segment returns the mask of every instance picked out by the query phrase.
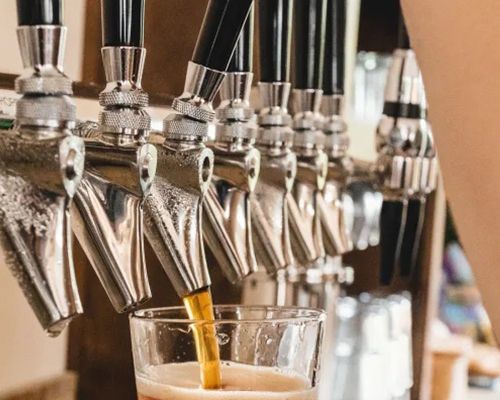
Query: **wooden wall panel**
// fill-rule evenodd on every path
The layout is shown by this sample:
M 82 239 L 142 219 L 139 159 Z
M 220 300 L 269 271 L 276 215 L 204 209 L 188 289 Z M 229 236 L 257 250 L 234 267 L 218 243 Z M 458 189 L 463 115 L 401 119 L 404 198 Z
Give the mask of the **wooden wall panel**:
M 187 63 L 191 57 L 204 14 L 208 0 L 146 0 L 145 46 L 148 52 L 146 62 L 143 84 L 146 91 L 164 96 L 167 95 L 178 94 L 182 92 Z M 100 53 L 101 37 L 100 0 L 87 0 L 85 50 L 83 73 L 84 82 L 101 84 L 105 81 Z

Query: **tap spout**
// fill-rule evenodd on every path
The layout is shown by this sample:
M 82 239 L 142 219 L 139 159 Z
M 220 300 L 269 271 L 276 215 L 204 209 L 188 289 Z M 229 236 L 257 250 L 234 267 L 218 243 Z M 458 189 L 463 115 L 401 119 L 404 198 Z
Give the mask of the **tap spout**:
M 19 27 L 17 33 L 25 72 L 16 81 L 16 91 L 22 95 L 16 106 L 16 117 L 13 129 L 0 132 L 0 244 L 5 262 L 18 282 L 26 298 L 43 328 L 50 336 L 57 336 L 74 317 L 83 312 L 75 278 L 72 251 L 71 221 L 69 207 L 83 174 L 84 154 L 83 141 L 70 133 L 75 121 L 75 107 L 70 97 L 72 90 L 71 80 L 64 75 L 62 66 L 66 29 L 55 14 L 53 21 L 45 20 L 37 9 L 26 19 L 26 10 L 33 5 L 28 1 L 18 1 Z M 52 5 L 56 8 L 62 4 L 54 1 Z
M 143 210 L 144 202 L 150 191 L 156 171 L 157 151 L 154 145 L 147 143 L 151 121 L 145 109 L 148 105 L 148 95 L 142 88 L 141 84 L 146 54 L 140 33 L 144 22 L 144 2 L 139 0 L 125 4 L 123 8 L 115 8 L 117 2 L 110 0 L 102 0 L 103 30 L 103 47 L 101 51 L 107 84 L 99 97 L 101 108 L 98 124 L 81 123 L 75 132 L 85 140 L 87 158 L 86 169 L 82 183 L 76 195 L 72 211 L 75 219 L 74 232 L 116 311 L 125 313 L 150 299 L 151 295 L 145 263 Z M 125 20 L 133 34 L 128 37 L 120 37 L 123 32 L 117 26 Z

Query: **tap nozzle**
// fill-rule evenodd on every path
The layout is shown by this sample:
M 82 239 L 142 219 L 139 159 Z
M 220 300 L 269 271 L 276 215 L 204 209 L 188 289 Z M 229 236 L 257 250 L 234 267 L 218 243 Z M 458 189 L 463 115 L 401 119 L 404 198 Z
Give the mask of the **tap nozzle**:
M 13 129 L 4 131 L 0 136 L 0 243 L 7 264 L 18 282 L 40 323 L 49 335 L 57 336 L 72 319 L 83 312 L 76 284 L 72 253 L 71 222 L 69 212 L 69 206 L 83 176 L 84 152 L 83 142 L 79 138 L 72 136 L 71 131 L 75 124 L 75 107 L 69 96 L 72 92 L 70 79 L 64 75 L 62 64 L 66 30 L 53 14 L 54 21 L 45 20 L 38 10 L 32 10 L 33 4 L 27 1 L 18 1 L 18 14 L 21 25 L 18 29 L 18 38 L 25 71 L 16 81 L 16 91 L 22 95 L 16 106 L 16 121 Z M 28 19 L 26 11 L 29 7 L 33 12 Z M 54 8 L 60 7 L 60 2 L 52 1 Z
M 157 151 L 154 145 L 146 143 L 150 131 L 151 119 L 145 109 L 148 105 L 148 95 L 142 88 L 141 83 L 147 49 L 142 48 L 142 28 L 144 16 L 144 2 L 140 0 L 128 3 L 122 8 L 116 8 L 117 2 L 113 0 L 102 0 L 103 40 L 102 57 L 107 84 L 99 96 L 101 110 L 98 124 L 84 123 L 79 125 L 76 131 L 85 141 L 87 157 L 86 170 L 72 210 L 75 219 L 74 232 L 116 311 L 125 312 L 133 309 L 150 299 L 151 295 L 145 263 L 143 208 L 144 202 L 149 193 L 156 173 L 157 161 Z M 119 29 L 124 20 L 128 26 Z M 124 30 L 132 34 L 122 37 Z

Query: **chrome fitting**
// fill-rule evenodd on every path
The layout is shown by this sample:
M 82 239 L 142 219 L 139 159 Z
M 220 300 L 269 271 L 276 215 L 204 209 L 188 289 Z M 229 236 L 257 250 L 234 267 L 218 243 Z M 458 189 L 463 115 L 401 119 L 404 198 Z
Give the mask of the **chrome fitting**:
M 184 93 L 173 101 L 172 108 L 176 111 L 184 115 L 201 122 L 212 122 L 215 117 L 215 113 L 212 103 L 220 88 L 227 73 L 211 69 L 193 62 L 189 62 L 184 89 Z
M 24 73 L 16 79 L 15 84 L 16 93 L 24 94 L 67 95 L 72 95 L 72 82 L 63 72 L 63 65 L 67 28 L 63 26 L 41 25 L 39 26 L 21 26 L 17 28 L 17 35 L 24 69 Z
M 67 28 L 62 26 L 48 26 L 22 26 L 17 29 L 18 38 L 24 69 L 23 74 L 16 79 L 15 84 L 16 91 L 24 96 L 16 103 L 16 125 L 21 126 L 61 129 L 73 129 L 76 116 L 76 107 L 68 96 L 72 94 L 72 82 L 63 72 L 62 66 Z
M 386 102 L 401 104 L 410 104 L 421 105 L 422 100 L 425 96 L 423 87 L 421 74 L 414 51 L 410 49 L 397 49 L 393 54 L 392 64 L 388 73 L 388 77 L 384 97 Z
M 316 89 L 294 89 L 292 97 L 292 110 L 294 114 L 294 130 L 310 130 L 315 129 L 321 126 L 321 119 L 320 110 L 323 92 L 322 90 Z
M 216 127 L 216 141 L 223 142 L 232 142 L 236 140 L 247 140 L 253 142 L 257 134 L 257 128 L 254 122 L 254 110 L 250 106 L 249 100 L 253 76 L 253 73 L 228 73 L 222 85 L 220 94 L 221 102 L 216 111 L 216 115 L 219 122 Z
M 329 157 L 333 159 L 341 158 L 346 156 L 350 146 L 350 139 L 347 130 L 348 129 L 347 124 L 343 118 L 344 100 L 344 96 L 340 95 L 330 95 L 328 96 L 323 96 L 321 110 L 323 117 L 322 129 L 325 135 L 324 140 L 324 148 Z
M 100 105 L 104 108 L 99 115 L 99 123 L 103 132 L 108 132 L 127 135 L 147 134 L 151 126 L 151 118 L 142 108 L 149 106 L 148 94 L 142 90 L 141 84 L 146 54 L 146 49 L 134 47 L 104 47 L 101 51 L 107 84 L 105 89 L 100 93 L 99 98 Z
M 274 82 L 270 83 L 266 82 L 260 82 L 258 84 L 262 107 L 258 119 L 259 126 L 291 126 L 292 120 L 288 112 L 288 104 L 291 88 L 291 83 L 287 82 Z

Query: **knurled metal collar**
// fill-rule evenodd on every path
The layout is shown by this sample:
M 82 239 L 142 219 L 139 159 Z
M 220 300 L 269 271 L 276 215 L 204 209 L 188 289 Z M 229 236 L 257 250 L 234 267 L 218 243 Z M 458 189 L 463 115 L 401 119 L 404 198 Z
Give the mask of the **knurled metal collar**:
M 206 140 L 208 138 L 210 126 L 208 123 L 195 120 L 183 115 L 177 114 L 171 114 L 164 119 L 163 124 L 163 132 L 168 135 L 168 138 L 181 140 L 198 139 Z
M 233 120 L 234 121 L 249 121 L 254 115 L 254 109 L 246 107 L 225 107 L 223 108 L 218 108 L 216 111 L 216 118 L 221 121 Z
M 134 90 L 132 91 L 119 91 L 101 92 L 99 95 L 99 102 L 102 107 L 117 106 L 147 107 L 149 104 L 149 98 L 148 94 L 144 91 L 140 90 Z
M 278 143 L 292 144 L 294 137 L 294 131 L 290 128 L 286 126 L 261 126 L 258 131 L 256 142 L 262 145 L 272 145 Z
M 76 107 L 72 102 L 70 98 L 66 96 L 23 96 L 16 104 L 16 119 L 22 123 L 23 120 L 30 124 L 44 126 L 48 124 L 52 126 L 53 122 L 59 125 L 62 122 L 69 122 L 73 123 L 76 119 Z
M 60 76 L 43 77 L 35 76 L 23 77 L 25 76 L 18 77 L 15 81 L 15 92 L 22 94 L 36 94 L 59 95 L 73 95 L 72 85 L 72 81 L 64 75 L 58 75 Z
M 257 128 L 253 123 L 245 122 L 230 122 L 232 123 L 216 124 L 216 137 L 218 141 L 232 142 L 235 139 L 244 139 L 251 140 L 256 138 L 258 132 Z
M 323 147 L 324 143 L 324 135 L 322 131 L 315 129 L 309 130 L 296 130 L 293 138 L 294 140 L 294 146 L 299 147 L 307 148 L 318 147 Z
M 205 122 L 213 122 L 215 118 L 215 111 L 210 110 L 211 107 L 207 107 L 207 104 L 204 104 L 205 109 L 188 101 L 179 98 L 175 98 L 172 104 L 172 108 L 176 111 L 184 115 L 194 119 L 198 121 Z
M 104 130 L 108 127 L 115 129 L 147 130 L 149 130 L 151 126 L 151 118 L 147 113 L 132 109 L 119 109 L 117 110 L 105 110 L 99 113 L 99 123 Z
M 258 117 L 258 124 L 261 126 L 290 126 L 292 123 L 292 117 L 288 114 L 281 113 L 279 114 L 269 114 L 260 114 Z

